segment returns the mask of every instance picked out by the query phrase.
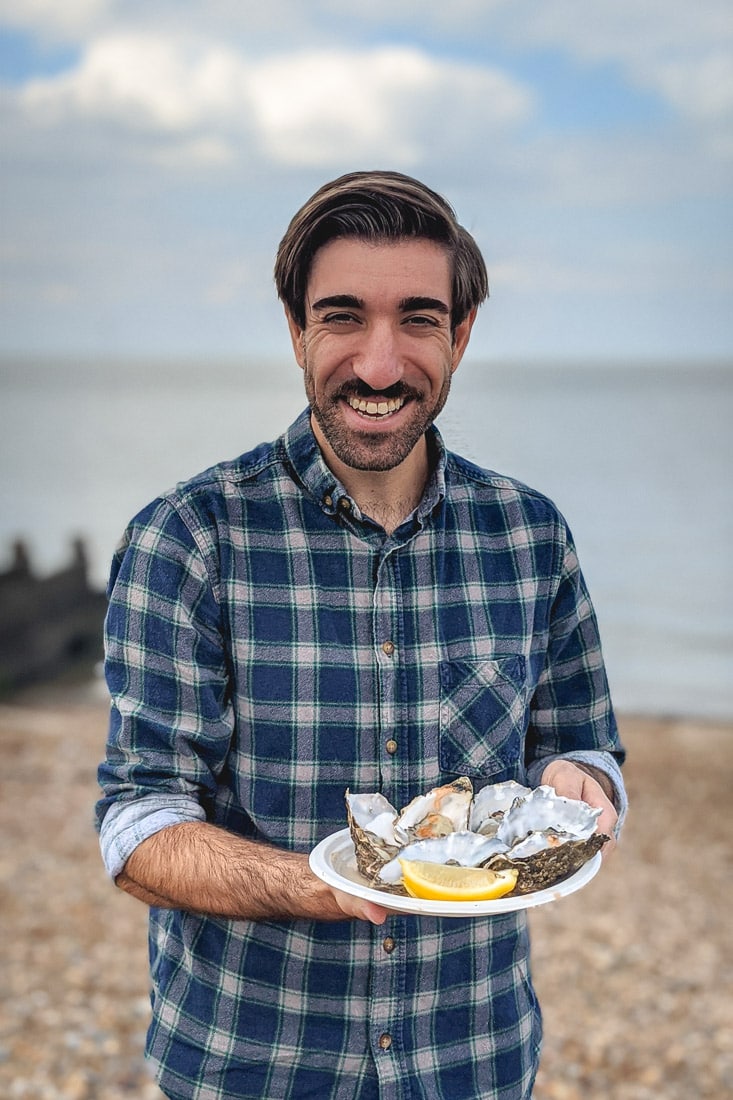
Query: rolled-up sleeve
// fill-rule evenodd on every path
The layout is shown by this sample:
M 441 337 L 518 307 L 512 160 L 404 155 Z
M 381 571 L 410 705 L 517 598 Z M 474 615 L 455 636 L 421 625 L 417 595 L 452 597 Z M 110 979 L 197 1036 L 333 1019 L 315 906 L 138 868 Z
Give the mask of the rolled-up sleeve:
M 205 819 L 231 742 L 233 721 L 220 609 L 204 534 L 192 531 L 176 508 L 161 498 L 132 522 L 114 559 L 108 592 L 109 604 L 105 628 L 105 673 L 111 698 L 110 725 L 106 756 L 97 773 L 103 794 L 95 809 L 105 863 L 111 875 L 118 874 L 136 844 L 160 829 L 180 821 Z
M 128 858 L 140 843 L 164 828 L 184 822 L 206 819 L 202 808 L 195 800 L 183 797 L 147 795 L 130 802 L 112 803 L 107 809 L 100 826 L 100 846 L 105 867 L 113 880 L 122 871 Z

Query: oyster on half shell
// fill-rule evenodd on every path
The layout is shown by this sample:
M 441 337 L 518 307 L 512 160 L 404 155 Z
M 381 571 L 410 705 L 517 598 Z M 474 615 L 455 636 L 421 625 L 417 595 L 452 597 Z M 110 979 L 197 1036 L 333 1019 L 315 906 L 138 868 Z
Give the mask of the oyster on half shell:
M 356 854 L 357 867 L 361 873 L 371 880 L 377 879 L 381 867 L 395 857 L 399 851 L 412 841 L 446 836 L 467 829 L 469 812 L 473 795 L 472 784 L 468 778 L 462 777 L 453 782 L 434 788 L 426 794 L 415 798 L 400 813 L 380 794 L 356 794 L 346 791 L 347 816 Z
M 395 824 L 395 834 L 404 843 L 414 840 L 445 836 L 468 828 L 468 819 L 473 796 L 472 782 L 466 777 L 461 777 L 453 782 L 433 789 L 425 795 L 416 797 L 401 812 Z
M 489 837 L 467 830 L 461 830 L 444 836 L 421 839 L 406 845 L 392 860 L 381 867 L 378 876 L 379 883 L 391 886 L 399 885 L 402 880 L 400 859 L 421 860 L 428 862 L 448 864 L 458 864 L 465 867 L 478 867 L 485 864 L 488 859 L 495 854 L 502 852 L 505 846 L 493 837 Z
M 530 796 L 531 788 L 522 785 L 512 780 L 483 787 L 475 794 L 471 809 L 469 825 L 472 830 L 488 836 L 495 835 L 499 825 L 507 811 L 512 807 L 517 798 Z
M 511 781 L 482 788 L 474 797 L 471 781 L 465 776 L 415 798 L 399 813 L 382 794 L 346 794 L 347 816 L 359 870 L 376 888 L 403 893 L 400 858 L 485 867 L 491 870 L 517 869 L 519 873 L 513 894 L 522 894 L 546 888 L 574 873 L 603 847 L 609 838 L 595 831 L 600 811 L 581 801 L 560 797 L 551 786 L 541 786 L 533 790 Z

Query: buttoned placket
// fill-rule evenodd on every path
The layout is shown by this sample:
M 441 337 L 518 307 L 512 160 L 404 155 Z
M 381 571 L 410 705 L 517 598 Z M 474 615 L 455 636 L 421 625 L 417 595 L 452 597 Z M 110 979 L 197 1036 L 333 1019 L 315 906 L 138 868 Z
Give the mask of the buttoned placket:
M 373 648 L 378 674 L 379 742 L 378 746 L 383 793 L 394 804 L 403 804 L 407 763 L 407 746 L 400 743 L 398 704 L 401 669 L 400 649 L 402 604 L 397 563 L 398 544 L 387 541 L 381 550 L 373 599 Z M 404 922 L 395 914 L 382 926 L 373 928 L 373 961 L 371 979 L 370 1040 L 380 1082 L 380 1096 L 392 1100 L 402 1100 L 402 1083 L 407 1073 L 402 1047 L 402 1010 L 405 988 Z

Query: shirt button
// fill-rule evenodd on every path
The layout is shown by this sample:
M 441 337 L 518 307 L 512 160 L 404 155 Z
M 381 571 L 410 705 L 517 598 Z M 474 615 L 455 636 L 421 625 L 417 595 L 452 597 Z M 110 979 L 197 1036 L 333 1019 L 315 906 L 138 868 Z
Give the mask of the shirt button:
M 383 949 L 387 954 L 391 954 L 395 950 L 396 946 L 396 942 L 393 937 L 387 936 L 383 941 L 382 945 Z
M 333 506 L 333 499 L 330 494 L 326 494 L 323 498 L 322 502 L 325 507 L 330 508 Z
M 344 511 L 349 512 L 352 507 L 352 502 L 346 497 L 342 497 L 339 501 L 339 507 Z
M 382 643 L 382 651 L 388 656 L 392 656 L 395 650 L 395 645 L 391 640 L 387 640 Z
M 398 746 L 396 741 L 394 739 L 390 739 L 386 741 L 385 746 L 386 752 L 393 756 L 397 751 Z
M 392 1044 L 392 1036 L 388 1033 L 383 1033 L 379 1039 L 379 1045 L 381 1049 L 385 1051 L 389 1050 Z

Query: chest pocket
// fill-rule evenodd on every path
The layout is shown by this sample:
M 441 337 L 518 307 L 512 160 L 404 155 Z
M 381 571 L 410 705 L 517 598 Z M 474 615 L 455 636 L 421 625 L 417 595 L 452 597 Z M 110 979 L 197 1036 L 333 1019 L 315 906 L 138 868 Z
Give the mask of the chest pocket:
M 521 777 L 524 768 L 523 743 L 526 726 L 526 701 L 525 660 L 522 654 L 488 660 L 440 662 L 441 693 L 439 711 L 439 760 L 441 769 L 450 773 L 497 780 Z

